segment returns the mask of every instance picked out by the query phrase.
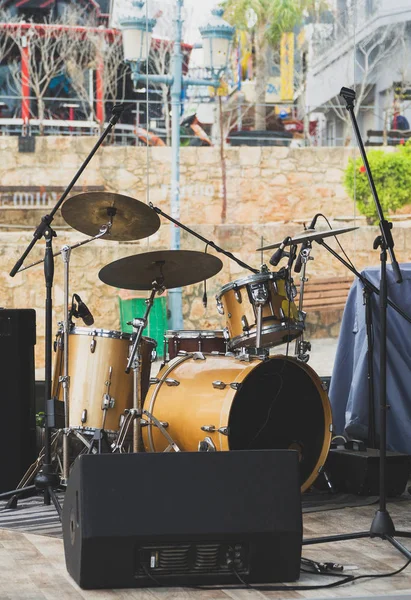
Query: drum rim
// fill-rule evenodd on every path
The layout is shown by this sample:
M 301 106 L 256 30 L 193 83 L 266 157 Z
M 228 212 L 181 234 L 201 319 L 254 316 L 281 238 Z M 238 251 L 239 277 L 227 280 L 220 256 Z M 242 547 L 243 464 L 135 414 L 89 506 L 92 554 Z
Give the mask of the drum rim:
M 123 339 L 130 340 L 131 334 L 129 333 L 116 330 L 112 330 L 101 328 L 74 327 L 70 329 L 70 334 L 79 335 L 87 335 L 93 337 L 99 337 L 115 339 Z
M 166 330 L 164 334 L 165 339 L 172 339 L 175 337 L 181 339 L 206 338 L 224 338 L 224 330 L 202 330 L 194 329 L 192 330 Z M 188 333 L 197 334 L 195 335 L 181 335 L 181 333 L 187 334 Z
M 238 279 L 225 285 L 221 288 L 216 296 L 217 301 L 226 293 L 237 287 L 242 287 L 250 283 L 264 281 L 268 280 L 285 279 L 280 276 L 278 272 L 265 272 L 263 273 L 258 273 L 244 277 Z
M 293 325 L 290 327 L 287 322 L 282 322 L 276 325 L 271 325 L 268 327 L 262 328 L 262 339 L 264 334 L 270 334 L 275 332 L 281 330 L 285 333 L 289 331 L 291 335 L 293 330 L 297 329 L 297 336 L 301 334 L 304 330 L 304 322 L 291 319 Z M 256 337 L 256 330 L 248 334 L 245 333 L 234 337 L 228 339 L 228 348 L 235 348 L 246 340 L 254 340 Z M 287 342 L 280 342 L 281 344 Z M 271 347 L 268 344 L 267 347 Z
M 317 478 L 323 468 L 330 450 L 333 432 L 332 410 L 330 401 L 327 393 L 322 386 L 320 377 L 316 371 L 309 365 L 298 360 L 297 358 L 281 354 L 277 354 L 271 356 L 257 364 L 252 365 L 252 360 L 249 364 L 241 373 L 242 377 L 238 381 L 242 383 L 263 364 L 268 361 L 279 359 L 293 363 L 303 370 L 310 378 L 318 391 L 320 398 L 324 416 L 324 427 L 322 448 L 316 463 L 308 477 L 301 485 L 301 493 L 309 489 Z M 233 406 L 233 402 L 236 392 L 235 392 L 230 402 L 229 407 L 227 423 L 230 424 L 231 410 Z

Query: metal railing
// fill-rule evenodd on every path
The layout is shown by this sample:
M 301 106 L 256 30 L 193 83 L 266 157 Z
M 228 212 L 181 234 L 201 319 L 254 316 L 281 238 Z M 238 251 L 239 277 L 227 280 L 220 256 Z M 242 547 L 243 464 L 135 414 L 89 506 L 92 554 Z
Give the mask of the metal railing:
M 222 130 L 226 145 L 235 146 L 337 146 L 346 145 L 346 138 L 336 135 L 337 128 L 333 125 L 339 120 L 332 105 L 321 106 L 321 112 L 310 107 L 303 109 L 292 105 L 276 104 L 259 105 L 242 102 L 223 102 L 221 117 L 217 103 L 203 98 L 181 104 L 182 123 L 181 140 L 182 145 L 216 145 L 220 143 Z M 41 121 L 37 115 L 37 101 L 35 97 L 28 98 L 31 108 L 31 116 L 27 121 L 21 118 L 21 97 L 0 95 L 0 136 L 97 136 L 103 125 L 96 120 L 92 106 L 80 99 L 47 97 L 43 98 L 45 116 Z M 170 109 L 160 100 L 137 100 L 133 98 L 117 99 L 126 105 L 123 116 L 106 143 L 116 145 L 171 145 L 171 118 L 167 124 L 164 113 Z M 266 114 L 265 127 L 256 130 L 257 112 Z M 186 115 L 193 115 L 197 112 L 200 129 L 192 128 Z M 106 120 L 110 117 L 113 102 L 104 101 Z M 375 106 L 364 106 L 361 110 L 375 112 Z M 261 106 L 265 106 L 265 111 L 261 111 Z

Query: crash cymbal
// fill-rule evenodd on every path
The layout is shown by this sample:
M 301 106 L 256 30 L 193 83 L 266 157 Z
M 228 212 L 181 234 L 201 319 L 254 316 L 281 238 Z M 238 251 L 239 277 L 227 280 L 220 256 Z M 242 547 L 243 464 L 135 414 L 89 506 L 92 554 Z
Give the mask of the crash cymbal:
M 299 234 L 294 238 L 292 238 L 285 243 L 284 246 L 296 245 L 304 242 L 317 240 L 325 238 L 331 236 L 335 236 L 352 231 L 358 229 L 358 227 L 347 227 L 349 228 L 332 229 L 324 231 L 320 231 L 308 230 Z M 283 244 L 283 241 L 274 244 L 262 247 L 257 249 L 256 251 L 261 251 L 273 249 L 278 248 Z
M 203 252 L 183 250 L 167 250 L 163 251 L 156 251 L 134 255 L 117 260 L 107 265 L 100 270 L 99 277 L 104 283 L 119 288 L 135 290 L 151 290 L 153 286 L 153 281 L 160 277 L 164 277 L 163 287 L 169 289 L 193 284 L 216 275 L 222 268 L 222 262 L 219 258 Z
M 112 226 L 109 232 L 105 235 L 105 239 L 116 241 L 123 241 L 136 240 L 148 237 L 157 231 L 160 226 L 160 220 L 156 212 L 144 203 L 133 198 L 109 192 L 85 192 L 69 198 L 62 206 L 62 216 L 71 227 L 89 236 L 94 236 L 98 234 L 101 226 L 112 220 Z

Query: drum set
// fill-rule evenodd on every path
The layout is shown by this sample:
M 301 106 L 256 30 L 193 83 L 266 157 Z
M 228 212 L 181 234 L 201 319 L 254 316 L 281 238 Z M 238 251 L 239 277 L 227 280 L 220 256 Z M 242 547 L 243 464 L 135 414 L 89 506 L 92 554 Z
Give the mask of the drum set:
M 275 266 L 284 255 L 288 258 L 288 265 L 273 273 L 266 265 L 256 270 L 167 215 L 158 208 L 118 194 L 96 192 L 79 194 L 66 200 L 62 208 L 64 220 L 75 229 L 92 237 L 61 251 L 65 267 L 65 313 L 56 336 L 52 393 L 58 413 L 64 414 L 64 426 L 59 429 L 63 439 L 60 465 L 62 485 L 68 479 L 73 458 L 81 452 L 113 452 L 224 451 L 240 449 L 296 449 L 299 453 L 302 491 L 309 488 L 323 468 L 330 447 L 332 432 L 332 414 L 327 394 L 318 375 L 306 363 L 304 332 L 303 291 L 312 240 L 343 233 L 351 228 L 318 233 L 309 229 L 294 240 L 290 237 L 268 247 L 278 249 L 271 261 Z M 69 280 L 70 253 L 77 247 L 101 238 L 114 241 L 138 240 L 151 235 L 160 227 L 159 214 L 185 229 L 214 249 L 228 256 L 253 273 L 223 286 L 216 296 L 216 309 L 226 322 L 223 330 L 166 331 L 164 338 L 164 360 L 157 374 L 153 376 L 157 342 L 143 335 L 155 297 L 166 290 L 198 283 L 216 275 L 222 268 L 221 259 L 206 252 L 183 250 L 167 250 L 142 253 L 117 260 L 100 269 L 99 279 L 116 288 L 148 291 L 145 315 L 136 315 L 131 322 L 133 334 L 99 328 L 77 326 L 72 319 L 82 315 L 86 324 L 93 325 L 93 319 L 83 303 L 70 305 Z M 303 246 L 297 258 L 302 264 L 299 305 L 294 304 L 297 292 L 290 270 L 297 257 L 297 239 Z M 284 343 L 288 345 L 286 355 L 270 355 L 270 350 Z M 289 343 L 296 339 L 296 357 L 288 356 Z

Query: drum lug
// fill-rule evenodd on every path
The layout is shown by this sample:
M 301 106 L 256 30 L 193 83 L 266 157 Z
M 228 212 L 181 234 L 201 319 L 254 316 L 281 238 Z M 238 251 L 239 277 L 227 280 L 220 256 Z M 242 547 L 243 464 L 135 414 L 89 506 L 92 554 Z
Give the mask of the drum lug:
M 241 317 L 241 321 L 242 327 L 244 332 L 248 334 L 249 332 L 249 326 L 247 318 L 244 316 Z
M 229 340 L 230 338 L 230 336 L 229 331 L 227 327 L 226 326 L 223 330 L 223 336 L 225 340 Z
M 105 410 L 105 409 L 114 408 L 115 404 L 115 399 L 107 393 L 103 395 L 102 409 Z
M 155 377 L 154 378 L 150 378 L 149 381 L 149 385 L 155 385 L 159 383 L 160 381 L 160 379 Z
M 81 418 L 81 422 L 84 423 L 87 421 L 87 409 L 84 409 L 82 412 Z
M 216 429 L 214 425 L 204 425 L 206 426 L 201 426 L 201 430 L 203 431 L 212 433 L 216 431 Z
M 180 382 L 175 379 L 171 378 L 166 378 L 165 381 L 166 384 L 171 387 L 172 386 L 176 386 L 180 385 Z
M 224 308 L 222 303 L 219 297 L 217 296 L 216 295 L 217 310 L 220 315 L 224 315 Z
M 241 389 L 242 385 L 243 384 L 236 382 L 232 382 L 234 383 L 230 383 L 230 387 L 235 390 L 237 391 Z
M 239 289 L 235 289 L 234 293 L 236 301 L 241 304 L 242 302 L 242 298 L 241 293 Z
M 93 353 L 95 352 L 96 346 L 96 341 L 94 338 L 90 343 L 90 352 Z
M 208 425 L 204 426 L 201 426 L 201 430 L 203 431 L 212 433 L 217 432 L 223 435 L 228 436 L 229 434 L 229 428 L 228 426 L 224 426 L 217 429 L 214 425 Z
M 195 352 L 192 357 L 194 361 L 195 360 L 207 360 L 202 352 Z
M 225 389 L 227 384 L 220 380 L 217 380 L 212 382 L 212 385 L 214 389 Z

